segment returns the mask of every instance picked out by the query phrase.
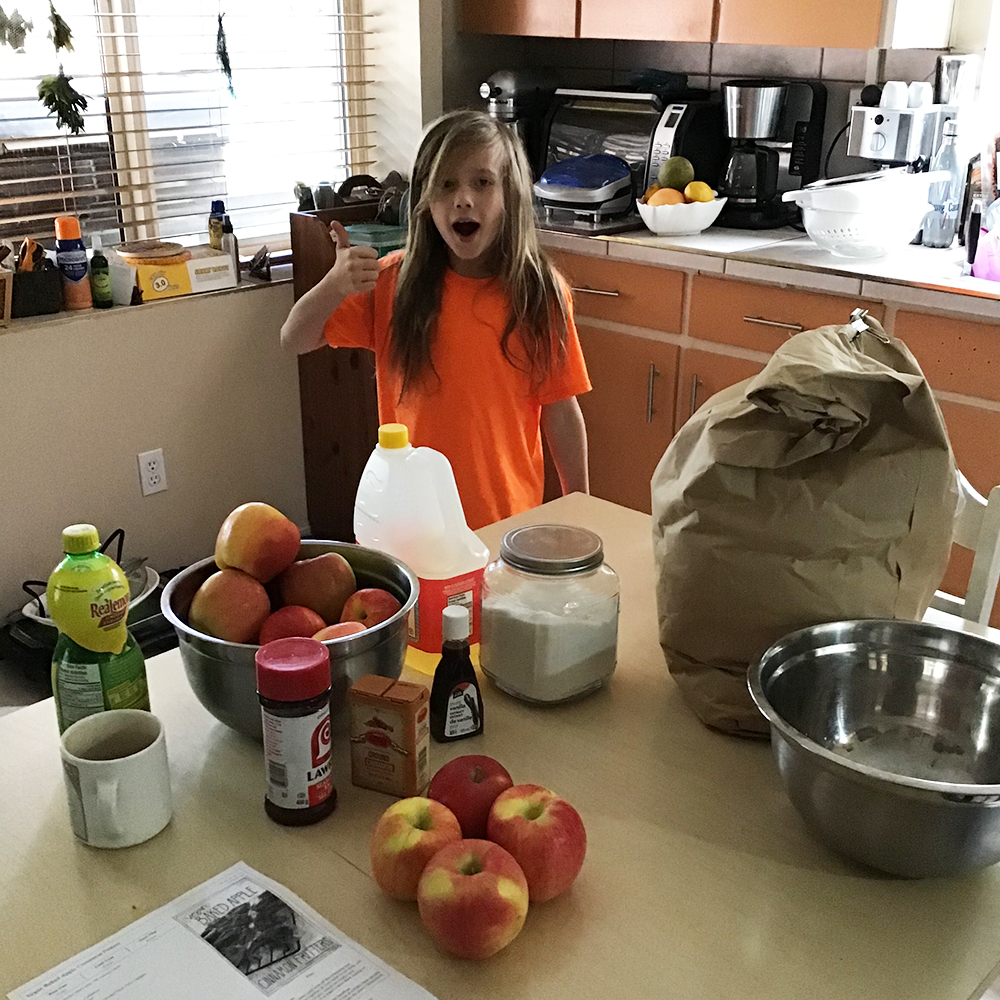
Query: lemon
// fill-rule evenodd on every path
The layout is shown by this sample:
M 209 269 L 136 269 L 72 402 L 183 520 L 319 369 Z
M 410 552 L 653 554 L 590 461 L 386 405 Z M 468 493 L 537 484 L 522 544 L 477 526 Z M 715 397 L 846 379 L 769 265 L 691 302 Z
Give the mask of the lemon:
M 695 172 L 693 166 L 689 160 L 682 156 L 673 156 L 662 163 L 659 169 L 657 178 L 661 188 L 672 188 L 678 191 L 683 191 L 685 187 L 695 179 Z
M 714 200 L 715 196 L 714 192 L 708 184 L 702 181 L 691 181 L 684 189 L 684 195 L 688 201 L 695 202 L 710 202 Z

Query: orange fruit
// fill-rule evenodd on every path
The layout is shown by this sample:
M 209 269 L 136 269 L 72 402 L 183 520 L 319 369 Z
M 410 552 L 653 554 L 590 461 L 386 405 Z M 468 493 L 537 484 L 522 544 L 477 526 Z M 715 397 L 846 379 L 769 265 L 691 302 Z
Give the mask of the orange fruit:
M 682 192 L 672 188 L 664 187 L 658 190 L 647 200 L 647 204 L 651 206 L 683 204 L 686 200 Z
M 647 189 L 640 200 L 643 203 L 648 203 L 650 197 L 660 189 L 660 185 L 654 181 Z

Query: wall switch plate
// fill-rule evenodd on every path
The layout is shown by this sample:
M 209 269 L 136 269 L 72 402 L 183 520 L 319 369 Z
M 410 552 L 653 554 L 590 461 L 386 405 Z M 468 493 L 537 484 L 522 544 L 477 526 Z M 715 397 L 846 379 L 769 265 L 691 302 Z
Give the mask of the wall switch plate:
M 164 459 L 162 450 L 160 448 L 137 454 L 142 495 L 146 496 L 163 491 L 167 489 L 167 482 Z

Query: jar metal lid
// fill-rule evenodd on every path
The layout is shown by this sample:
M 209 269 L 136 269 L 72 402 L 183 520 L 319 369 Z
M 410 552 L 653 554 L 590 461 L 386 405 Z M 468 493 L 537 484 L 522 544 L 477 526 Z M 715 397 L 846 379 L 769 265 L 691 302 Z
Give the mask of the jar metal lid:
M 558 524 L 534 524 L 511 529 L 501 539 L 500 556 L 505 563 L 520 570 L 547 575 L 564 575 L 592 570 L 600 566 L 604 560 L 602 539 L 595 533 L 580 527 Z

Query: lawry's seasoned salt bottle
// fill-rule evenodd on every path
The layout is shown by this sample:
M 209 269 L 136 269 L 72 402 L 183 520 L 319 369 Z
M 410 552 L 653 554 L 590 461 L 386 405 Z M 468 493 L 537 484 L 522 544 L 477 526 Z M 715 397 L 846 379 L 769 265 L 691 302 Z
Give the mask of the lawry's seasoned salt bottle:
M 100 538 L 96 528 L 88 523 L 68 526 L 62 533 L 64 558 L 49 577 L 46 596 L 47 611 L 60 633 L 53 653 L 52 684 L 60 733 L 80 718 L 109 709 L 128 708 L 150 710 L 144 659 L 141 649 L 127 628 L 130 588 L 124 573 L 114 561 L 99 551 Z
M 467 525 L 451 464 L 443 454 L 431 448 L 411 446 L 406 425 L 393 423 L 380 426 L 377 446 L 367 462 L 359 484 L 354 511 L 354 528 L 357 543 L 392 555 L 410 567 L 419 579 L 419 598 L 409 618 L 409 645 L 427 655 L 408 656 L 407 662 L 424 673 L 433 674 L 442 646 L 442 611 L 451 604 L 467 607 L 471 624 L 470 643 L 479 643 L 482 576 L 489 558 L 489 549 Z

